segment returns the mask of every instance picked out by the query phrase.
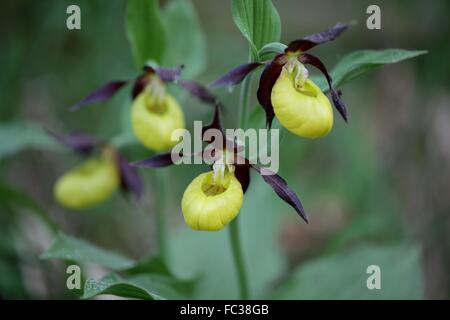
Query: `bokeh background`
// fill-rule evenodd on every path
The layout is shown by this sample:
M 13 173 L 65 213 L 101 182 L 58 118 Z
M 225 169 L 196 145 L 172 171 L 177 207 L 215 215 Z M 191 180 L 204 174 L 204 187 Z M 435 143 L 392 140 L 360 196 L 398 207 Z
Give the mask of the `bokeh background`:
M 319 140 L 309 141 L 285 133 L 281 146 L 281 174 L 298 193 L 311 218 L 310 225 L 304 224 L 290 207 L 280 200 L 258 176 L 254 176 L 241 213 L 244 250 L 254 297 L 295 299 L 312 298 L 428 298 L 447 299 L 450 293 L 450 60 L 449 1 L 380 1 L 383 29 L 372 31 L 365 28 L 366 8 L 374 1 L 320 1 L 274 0 L 282 21 L 282 43 L 321 30 L 339 21 L 358 21 L 356 25 L 336 42 L 314 49 L 330 67 L 346 54 L 359 49 L 403 48 L 429 50 L 425 56 L 381 68 L 342 87 L 350 116 L 347 126 L 337 116 L 333 133 Z M 142 172 L 146 182 L 145 199 L 140 207 L 118 194 L 102 206 L 83 212 L 71 212 L 58 206 L 52 196 L 53 184 L 60 175 L 79 162 L 80 158 L 60 148 L 39 129 L 43 126 L 62 132 L 81 130 L 108 139 L 120 139 L 120 133 L 129 128 L 129 96 L 126 89 L 108 102 L 88 107 L 77 113 L 69 113 L 66 108 L 109 79 L 131 78 L 136 72 L 124 26 L 126 1 L 48 0 L 42 1 L 1 1 L 0 8 L 0 241 L 0 298 L 74 298 L 65 285 L 65 266 L 60 260 L 39 260 L 39 255 L 50 246 L 54 233 L 42 217 L 49 217 L 62 232 L 136 259 L 156 253 L 155 232 L 156 195 L 160 186 L 150 169 Z M 200 165 L 168 169 L 166 182 L 170 185 L 168 219 L 171 235 L 171 268 L 181 278 L 199 277 L 194 298 L 237 298 L 237 286 L 226 232 L 202 233 L 191 231 L 183 223 L 180 207 L 182 192 L 192 178 L 207 168 Z M 247 43 L 232 21 L 229 1 L 192 0 L 203 34 L 196 43 L 198 52 L 196 80 L 206 84 L 247 59 Z M 174 92 L 181 98 L 189 124 L 195 119 L 209 120 L 212 111 L 190 97 Z M 227 108 L 226 123 L 232 126 L 237 113 L 239 91 L 217 90 Z M 365 287 L 366 267 L 372 263 L 382 267 L 382 291 L 370 291 Z M 66 7 L 78 3 L 82 12 L 82 31 L 69 31 L 66 27 Z M 100 278 L 108 271 L 95 265 L 84 265 L 84 277 Z M 125 150 L 132 159 L 141 159 L 152 154 L 135 144 Z M 171 1 L 160 1 L 163 8 Z M 180 33 L 171 35 L 175 42 Z

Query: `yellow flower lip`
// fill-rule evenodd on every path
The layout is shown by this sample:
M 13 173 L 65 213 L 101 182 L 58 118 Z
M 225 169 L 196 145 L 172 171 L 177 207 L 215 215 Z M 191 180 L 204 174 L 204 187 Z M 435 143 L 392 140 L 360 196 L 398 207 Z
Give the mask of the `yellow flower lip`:
M 172 141 L 171 137 L 174 130 L 185 127 L 183 112 L 177 101 L 169 94 L 165 94 L 158 96 L 151 92 L 145 90 L 137 96 L 133 102 L 131 114 L 132 127 L 135 135 L 142 144 L 148 148 L 157 151 L 163 151 L 168 150 L 175 145 L 178 141 Z
M 221 229 L 237 216 L 243 203 L 243 191 L 241 185 L 233 173 L 226 172 L 223 179 L 214 179 L 214 173 L 211 171 L 206 173 L 201 174 L 194 179 L 185 190 L 182 200 L 182 210 L 185 221 L 188 226 L 195 230 L 212 231 L 216 231 Z
M 91 158 L 80 165 L 69 171 L 59 178 L 54 187 L 54 195 L 57 201 L 64 207 L 71 209 L 79 210 L 92 207 L 104 201 L 108 198 L 119 188 L 120 182 L 120 174 L 115 160 L 111 154 L 103 154 L 102 156 Z
M 271 100 L 275 114 L 282 125 L 291 132 L 299 136 L 307 138 L 317 138 L 325 136 L 331 131 L 333 124 L 333 114 L 330 102 L 320 89 L 313 81 L 306 79 L 301 87 L 296 86 L 295 72 L 290 73 L 287 69 L 283 68 L 272 89 L 271 96 Z

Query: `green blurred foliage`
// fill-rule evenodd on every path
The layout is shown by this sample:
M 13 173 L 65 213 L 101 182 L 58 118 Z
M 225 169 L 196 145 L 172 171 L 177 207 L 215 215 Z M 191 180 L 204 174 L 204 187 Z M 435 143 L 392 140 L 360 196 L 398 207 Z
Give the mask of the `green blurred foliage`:
M 397 47 L 410 50 L 425 49 L 429 54 L 361 77 L 341 87 L 351 116 L 348 125 L 336 117 L 334 130 L 328 137 L 313 141 L 302 140 L 284 131 L 280 157 L 280 173 L 298 193 L 311 217 L 311 224 L 304 225 L 289 206 L 282 202 L 258 176 L 254 175 L 241 213 L 244 250 L 250 274 L 251 290 L 254 298 L 398 298 L 449 297 L 450 281 L 440 269 L 450 266 L 448 230 L 450 203 L 435 191 L 448 189 L 448 184 L 439 180 L 450 172 L 441 143 L 431 134 L 437 125 L 439 96 L 448 108 L 450 75 L 450 31 L 447 14 L 450 4 L 443 0 L 430 4 L 426 0 L 396 1 L 382 4 L 382 31 L 370 31 L 365 28 L 366 9 L 371 1 L 289 1 L 273 0 L 283 23 L 281 42 L 286 43 L 294 39 L 326 28 L 338 21 L 356 20 L 358 24 L 338 41 L 313 50 L 331 68 L 343 57 L 356 50 Z M 69 212 L 57 206 L 52 198 L 52 185 L 59 175 L 79 161 L 74 155 L 64 152 L 43 134 L 42 126 L 63 132 L 82 130 L 111 140 L 133 160 L 151 155 L 132 136 L 129 124 L 130 97 L 126 89 L 108 102 L 90 106 L 76 113 L 69 113 L 66 108 L 110 79 L 130 79 L 138 72 L 125 30 L 127 1 L 49 0 L 42 1 L 20 0 L 0 3 L 0 26 L 2 41 L 0 58 L 0 273 L 9 275 L 0 279 L 0 298 L 50 298 L 71 297 L 66 287 L 64 266 L 37 257 L 50 246 L 54 223 L 65 233 L 80 239 L 61 243 L 58 259 L 83 261 L 83 270 L 89 273 L 85 263 L 103 266 L 86 285 L 85 298 L 104 292 L 130 297 L 157 298 L 237 298 L 237 284 L 226 231 L 211 234 L 191 231 L 181 221 L 180 202 L 185 186 L 207 166 L 175 167 L 170 169 L 170 207 L 168 211 L 172 239 L 169 266 L 130 271 L 94 259 L 89 261 L 61 254 L 65 250 L 87 246 L 91 256 L 99 260 L 111 251 L 122 252 L 133 262 L 157 253 L 154 232 L 155 200 L 158 189 L 152 172 L 143 172 L 146 182 L 145 202 L 141 208 L 119 195 L 99 207 L 80 213 Z M 248 43 L 233 22 L 230 1 L 161 1 L 163 26 L 167 34 L 163 64 L 186 64 L 184 77 L 208 83 L 248 58 Z M 182 102 L 189 129 L 193 120 L 210 118 L 211 110 L 176 89 L 170 88 Z M 386 271 L 386 288 L 379 294 L 360 287 L 365 281 L 367 264 L 380 264 Z M 218 90 L 218 94 L 226 106 L 225 123 L 232 127 L 237 113 L 238 91 Z M 65 28 L 66 6 L 75 3 L 82 9 L 82 31 L 70 31 Z M 101 248 L 109 248 L 107 253 L 97 254 Z M 30 212 L 38 212 L 37 218 L 31 218 Z M 401 282 L 393 287 L 391 279 Z M 253 93 L 252 105 L 258 105 Z

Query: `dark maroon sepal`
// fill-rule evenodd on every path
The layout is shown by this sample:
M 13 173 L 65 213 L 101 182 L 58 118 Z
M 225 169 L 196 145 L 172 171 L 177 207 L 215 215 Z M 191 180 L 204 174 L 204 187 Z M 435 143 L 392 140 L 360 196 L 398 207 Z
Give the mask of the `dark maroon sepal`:
M 250 183 L 250 165 L 248 164 L 236 164 L 234 173 L 236 178 L 237 178 L 241 185 L 244 193 L 246 192 Z
M 303 63 L 312 65 L 322 72 L 326 79 L 329 86 L 329 90 L 332 98 L 333 104 L 338 111 L 347 123 L 347 111 L 346 107 L 341 98 L 341 92 L 335 90 L 332 84 L 332 79 L 327 70 L 325 66 L 319 58 L 308 53 L 304 53 L 299 57 L 299 61 Z
M 172 153 L 168 152 L 169 153 L 165 153 L 159 154 L 154 156 L 143 160 L 130 163 L 131 166 L 136 167 L 147 167 L 158 168 L 170 166 L 174 164 L 172 160 Z
M 271 100 L 271 95 L 272 89 L 282 70 L 283 63 L 280 61 L 285 55 L 281 54 L 276 57 L 265 68 L 261 75 L 257 92 L 257 97 L 260 104 L 264 109 L 266 114 L 266 124 L 269 129 L 271 128 L 272 122 L 275 115 L 274 113 L 273 106 Z
M 149 80 L 149 76 L 150 76 L 148 73 L 144 73 L 136 78 L 134 81 L 132 91 L 132 98 L 133 100 L 143 91 Z
M 120 172 L 121 183 L 122 191 L 127 192 L 133 193 L 137 200 L 141 200 L 144 190 L 144 185 L 142 180 L 136 168 L 131 166 L 123 155 L 118 154 L 118 164 Z
M 207 88 L 197 82 L 191 81 L 182 80 L 177 83 L 183 88 L 183 89 L 187 91 L 192 95 L 196 97 L 203 102 L 211 105 L 215 106 L 218 104 L 218 100 L 215 95 L 212 94 Z
M 59 142 L 65 146 L 76 152 L 84 155 L 88 155 L 92 153 L 97 146 L 103 142 L 93 137 L 86 134 L 80 132 L 76 132 L 69 134 L 65 135 L 61 135 L 54 132 L 46 128 L 45 129 L 46 131 Z
M 156 74 L 160 77 L 162 81 L 167 82 L 176 82 L 180 79 L 182 70 L 184 68 L 183 64 L 173 68 L 165 68 L 161 67 L 155 68 Z
M 244 80 L 247 75 L 248 75 L 258 67 L 264 64 L 263 62 L 253 62 L 251 63 L 243 64 L 233 69 L 229 72 L 221 77 L 210 84 L 210 87 L 220 87 L 225 86 L 230 87 L 238 84 Z
M 292 41 L 285 50 L 285 52 L 295 52 L 299 51 L 304 52 L 318 45 L 335 40 L 339 36 L 352 25 L 349 23 L 338 23 L 331 28 L 324 31 L 304 37 L 304 38 Z
M 261 176 L 265 182 L 269 184 L 278 196 L 287 203 L 292 206 L 304 221 L 308 224 L 308 218 L 306 213 L 299 199 L 293 190 L 288 186 L 286 182 L 282 177 L 266 168 L 261 168 L 256 166 L 252 166 Z
M 224 131 L 222 126 L 221 119 L 220 115 L 221 109 L 219 105 L 216 105 L 215 107 L 213 119 L 210 124 L 206 125 L 202 127 L 202 140 L 206 131 L 210 129 L 215 129 L 219 130 L 222 134 L 223 137 L 225 137 Z M 212 141 L 203 140 L 206 142 L 210 142 Z
M 91 93 L 85 98 L 76 104 L 69 108 L 70 111 L 74 111 L 78 110 L 82 107 L 94 103 L 104 101 L 110 98 L 124 86 L 129 82 L 127 81 L 120 80 L 118 81 L 113 81 L 106 84 L 100 88 L 96 90 Z

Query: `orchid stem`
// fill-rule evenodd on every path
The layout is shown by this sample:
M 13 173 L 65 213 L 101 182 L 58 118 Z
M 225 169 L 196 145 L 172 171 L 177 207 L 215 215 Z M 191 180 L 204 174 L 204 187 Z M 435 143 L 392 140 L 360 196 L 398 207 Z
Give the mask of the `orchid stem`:
M 244 300 L 250 299 L 250 295 L 248 279 L 242 247 L 240 236 L 239 221 L 239 215 L 230 223 L 229 230 L 229 235 L 232 252 L 237 273 L 240 292 L 240 298 Z M 246 77 L 242 85 L 240 95 L 239 116 L 238 120 L 239 128 L 246 129 L 247 123 L 247 116 L 252 76 L 251 74 Z M 249 54 L 249 62 L 255 60 L 251 54 Z
M 159 248 L 159 253 L 164 262 L 168 263 L 169 253 L 167 237 L 168 231 L 166 220 L 167 211 L 167 201 L 168 183 L 169 179 L 168 174 L 170 173 L 166 170 L 162 169 L 155 172 L 156 178 L 157 183 L 155 185 L 158 189 L 157 193 L 158 199 L 156 199 L 156 214 L 155 218 L 156 230 L 156 235 L 157 241 Z
M 240 292 L 240 297 L 242 300 L 246 300 L 250 298 L 249 291 L 248 281 L 244 258 L 241 246 L 240 236 L 239 229 L 239 221 L 237 216 L 230 224 L 229 229 L 229 235 L 231 243 L 231 247 L 238 277 L 239 286 Z

